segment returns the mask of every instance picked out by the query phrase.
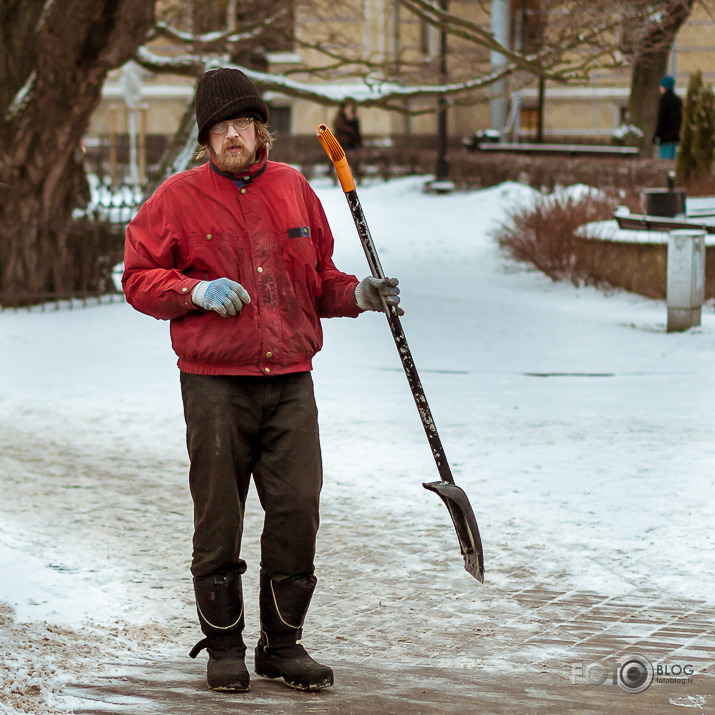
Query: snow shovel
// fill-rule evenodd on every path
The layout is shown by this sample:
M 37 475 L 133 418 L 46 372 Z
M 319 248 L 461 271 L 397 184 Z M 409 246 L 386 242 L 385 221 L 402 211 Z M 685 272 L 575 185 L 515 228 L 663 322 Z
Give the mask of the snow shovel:
M 412 393 L 440 476 L 440 481 L 423 483 L 424 488 L 437 493 L 446 505 L 455 527 L 466 570 L 483 584 L 484 577 L 484 561 L 481 540 L 476 520 L 466 493 L 455 484 L 419 377 L 395 307 L 388 307 L 383 298 L 383 307 Z M 355 184 L 344 152 L 340 144 L 326 125 L 321 123 L 317 130 L 318 138 L 335 167 L 342 188 L 346 196 L 372 275 L 376 278 L 385 278 L 382 267 L 357 195 Z

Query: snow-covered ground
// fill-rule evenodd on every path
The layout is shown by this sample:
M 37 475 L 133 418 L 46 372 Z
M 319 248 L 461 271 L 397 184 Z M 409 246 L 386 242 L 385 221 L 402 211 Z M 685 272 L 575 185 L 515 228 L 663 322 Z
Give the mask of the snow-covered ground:
M 325 482 L 317 562 L 319 583 L 304 640 L 325 659 L 404 665 L 522 668 L 529 658 L 475 638 L 467 648 L 463 638 L 525 616 L 507 594 L 530 586 L 617 596 L 632 593 L 701 600 L 714 605 L 715 524 L 715 310 L 707 304 L 700 328 L 667 335 L 665 304 L 633 295 L 558 284 L 501 256 L 490 233 L 510 208 L 532 199 L 532 189 L 516 184 L 442 196 L 422 194 L 423 177 L 360 187 L 360 197 L 386 272 L 400 278 L 405 315 L 403 324 L 456 480 L 469 496 L 485 543 L 486 583 L 482 587 L 464 571 L 452 525 L 442 502 L 420 485 L 438 478 L 387 324 L 380 314 L 324 322 L 325 347 L 314 363 L 325 465 Z M 73 707 L 61 689 L 121 656 L 122 662 L 160 653 L 182 658 L 198 637 L 189 574 L 191 513 L 178 374 L 166 324 L 138 314 L 122 302 L 84 307 L 0 313 L 0 651 L 0 713 L 49 713 Z M 336 235 L 336 265 L 363 277 L 367 266 L 342 192 L 325 179 L 315 183 Z M 252 492 L 244 544 L 250 568 L 245 578 L 248 648 L 257 634 L 256 593 L 260 508 Z

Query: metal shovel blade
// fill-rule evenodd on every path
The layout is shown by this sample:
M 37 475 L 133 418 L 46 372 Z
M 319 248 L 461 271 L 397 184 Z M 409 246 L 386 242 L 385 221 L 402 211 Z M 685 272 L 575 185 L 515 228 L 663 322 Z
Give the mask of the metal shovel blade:
M 438 494 L 445 503 L 452 519 L 458 538 L 461 552 L 464 558 L 466 570 L 483 584 L 484 580 L 484 559 L 482 545 L 478 527 L 471 505 L 465 492 L 454 483 L 443 481 L 423 483 L 423 487 Z

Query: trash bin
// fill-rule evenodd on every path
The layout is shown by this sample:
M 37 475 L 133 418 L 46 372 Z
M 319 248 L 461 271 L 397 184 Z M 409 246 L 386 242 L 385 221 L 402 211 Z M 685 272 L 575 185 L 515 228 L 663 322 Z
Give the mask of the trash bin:
M 645 211 L 648 216 L 671 217 L 686 213 L 686 193 L 685 189 L 679 188 L 666 189 L 654 188 L 644 190 L 643 195 L 645 199 Z
M 701 309 L 704 301 L 705 287 L 705 230 L 680 229 L 669 232 L 667 256 L 667 332 L 681 331 L 701 324 Z

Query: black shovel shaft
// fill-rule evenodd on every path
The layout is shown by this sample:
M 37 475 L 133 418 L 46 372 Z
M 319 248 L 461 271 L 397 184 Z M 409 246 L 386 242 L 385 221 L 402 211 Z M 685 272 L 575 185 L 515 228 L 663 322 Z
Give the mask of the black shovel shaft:
M 395 306 L 387 306 L 383 298 L 383 307 L 415 402 L 442 481 L 454 484 L 454 480 L 423 388 Z M 383 270 L 358 197 L 354 189 L 345 193 L 372 275 L 376 278 L 386 278 Z

